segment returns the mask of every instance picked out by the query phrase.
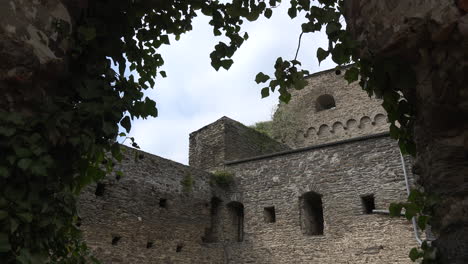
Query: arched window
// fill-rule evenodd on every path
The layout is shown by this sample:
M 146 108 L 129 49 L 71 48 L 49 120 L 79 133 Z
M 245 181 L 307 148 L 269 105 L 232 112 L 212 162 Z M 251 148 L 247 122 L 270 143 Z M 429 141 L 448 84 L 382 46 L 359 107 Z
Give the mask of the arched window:
M 229 240 L 233 241 L 237 241 L 239 242 L 243 241 L 244 226 L 244 207 L 242 203 L 233 201 L 227 204 L 228 213 L 230 218 L 231 222 L 227 228 L 228 230 L 228 234 Z
M 308 192 L 300 197 L 301 219 L 301 227 L 304 235 L 323 235 L 324 227 L 323 209 L 321 195 L 317 193 L 313 192 Z
M 334 96 L 332 96 L 328 94 L 324 94 L 319 96 L 316 101 L 316 111 L 320 111 L 334 108 L 335 107 L 336 107 L 335 101 L 333 97 Z

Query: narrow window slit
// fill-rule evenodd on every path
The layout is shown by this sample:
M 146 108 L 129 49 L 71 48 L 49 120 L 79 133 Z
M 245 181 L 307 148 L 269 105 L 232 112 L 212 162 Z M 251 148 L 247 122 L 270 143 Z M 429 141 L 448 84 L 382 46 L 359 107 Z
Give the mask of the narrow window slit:
M 264 222 L 267 223 L 274 223 L 276 222 L 276 218 L 275 207 L 273 206 L 271 207 L 265 207 L 264 210 Z
M 95 195 L 98 196 L 103 196 L 104 194 L 105 188 L 105 184 L 103 183 L 98 183 L 95 191 Z

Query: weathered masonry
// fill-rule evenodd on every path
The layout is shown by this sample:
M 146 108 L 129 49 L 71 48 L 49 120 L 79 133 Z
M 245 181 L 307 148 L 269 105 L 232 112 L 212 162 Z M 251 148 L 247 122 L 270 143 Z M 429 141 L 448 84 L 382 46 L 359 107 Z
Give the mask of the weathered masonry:
M 280 105 L 272 122 L 272 138 L 225 117 L 190 134 L 190 167 L 146 153 L 130 149 L 121 167 L 125 177 L 109 178 L 90 188 L 81 198 L 82 226 L 88 243 L 99 258 L 105 263 L 336 263 L 412 263 L 407 256 L 410 248 L 416 245 L 411 224 L 403 218 L 391 218 L 384 212 L 390 203 L 405 200 L 407 195 L 403 165 L 409 170 L 411 161 L 407 158 L 402 161 L 396 142 L 389 138 L 385 114 L 378 100 L 370 98 L 355 85 L 348 85 L 330 70 L 311 75 L 308 87 L 294 94 L 290 105 Z M 408 175 L 410 184 L 414 180 Z

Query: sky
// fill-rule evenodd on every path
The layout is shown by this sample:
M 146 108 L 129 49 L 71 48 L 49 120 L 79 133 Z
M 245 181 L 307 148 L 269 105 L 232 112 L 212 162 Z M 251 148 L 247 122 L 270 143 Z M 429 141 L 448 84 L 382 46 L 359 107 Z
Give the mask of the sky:
M 210 19 L 201 15 L 194 20 L 192 31 L 182 36 L 178 42 L 171 38 L 171 45 L 162 47 L 160 51 L 166 64 L 161 69 L 167 72 L 167 78 L 157 78 L 155 86 L 144 94 L 157 102 L 158 118 L 138 119 L 133 120 L 130 136 L 134 137 L 142 150 L 183 164 L 188 164 L 189 134 L 194 131 L 225 116 L 247 125 L 262 121 L 270 120 L 278 101 L 278 94 L 273 94 L 261 100 L 260 89 L 265 86 L 254 83 L 255 76 L 260 71 L 271 75 L 274 71 L 273 67 L 277 57 L 281 56 L 285 59 L 294 59 L 302 24 L 306 19 L 299 17 L 291 21 L 287 14 L 287 3 L 275 9 L 270 19 L 262 18 L 252 23 L 244 23 L 244 30 L 249 34 L 249 38 L 233 57 L 234 63 L 228 71 L 221 69 L 217 71 L 211 67 L 209 55 L 221 38 L 213 36 L 212 27 L 208 24 Z M 298 59 L 303 63 L 303 67 L 312 73 L 334 67 L 333 62 L 329 59 L 322 62 L 320 66 L 316 57 L 317 47 L 327 48 L 327 39 L 324 33 L 303 34 Z

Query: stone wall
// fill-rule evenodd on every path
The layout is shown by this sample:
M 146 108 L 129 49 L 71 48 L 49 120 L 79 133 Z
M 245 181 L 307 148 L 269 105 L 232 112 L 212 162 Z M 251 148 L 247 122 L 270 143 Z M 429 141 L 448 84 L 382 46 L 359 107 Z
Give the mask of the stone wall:
M 386 136 L 377 136 L 372 138 L 302 150 L 298 152 L 247 161 L 227 163 L 227 169 L 236 174 L 236 189 L 243 193 L 241 201 L 245 209 L 244 230 L 244 241 L 229 247 L 228 263 L 411 263 L 408 257 L 409 250 L 416 245 L 411 225 L 405 218 L 391 218 L 385 214 L 366 214 L 361 196 L 373 195 L 376 209 L 388 209 L 390 203 L 406 200 L 406 189 L 397 143 Z M 301 200 L 305 194 L 312 191 L 321 196 L 324 222 L 323 235 L 308 235 L 303 224 L 306 212 L 301 208 Z M 275 223 L 265 217 L 265 208 L 275 209 Z
M 369 97 L 362 89 L 357 82 L 349 84 L 344 80 L 343 75 L 337 75 L 333 69 L 313 74 L 308 79 L 308 85 L 302 90 L 292 90 L 292 100 L 287 104 L 281 103 L 273 118 L 273 134 L 275 139 L 294 148 L 307 146 L 365 135 L 388 131 L 386 112 L 381 106 L 381 100 Z M 320 105 L 329 101 L 325 100 L 320 100 L 321 96 L 331 96 L 336 104 L 329 109 L 324 109 L 328 105 Z
M 140 151 L 137 152 L 137 162 L 134 158 L 134 150 L 125 148 L 127 155 L 120 166 L 125 175 L 120 178 L 109 178 L 96 185 L 89 187 L 81 197 L 80 205 L 83 231 L 88 244 L 99 259 L 106 263 L 223 263 L 224 255 L 222 247 L 213 246 L 204 242 L 211 225 L 211 206 L 210 202 L 213 196 L 223 198 L 222 193 L 218 188 L 210 186 L 210 174 L 206 172 L 196 169 Z
M 276 141 L 265 135 L 236 121 L 226 117 L 222 118 L 190 134 L 189 164 L 194 167 L 206 170 L 213 171 L 222 168 L 225 160 L 231 160 L 238 159 L 271 153 L 289 149 L 289 147 Z
M 129 149 L 120 167 L 125 174 L 123 178 L 110 178 L 88 189 L 81 198 L 82 224 L 86 239 L 94 252 L 105 263 L 292 263 L 410 263 L 407 252 L 416 245 L 411 224 L 405 218 L 391 218 L 386 213 L 376 213 L 373 209 L 386 210 L 390 203 L 406 200 L 406 187 L 397 143 L 388 137 L 386 117 L 378 99 L 371 99 L 355 85 L 349 86 L 331 70 L 310 76 L 308 88 L 297 92 L 289 105 L 281 105 L 275 116 L 272 127 L 281 135 L 280 139 L 289 146 L 280 143 L 234 120 L 224 117 L 190 134 L 190 167 L 146 153 Z M 225 170 L 234 174 L 234 181 L 227 186 L 217 186 L 212 174 L 207 171 Z M 406 164 L 408 173 L 412 161 L 407 158 Z M 414 179 L 410 174 L 410 185 Z

